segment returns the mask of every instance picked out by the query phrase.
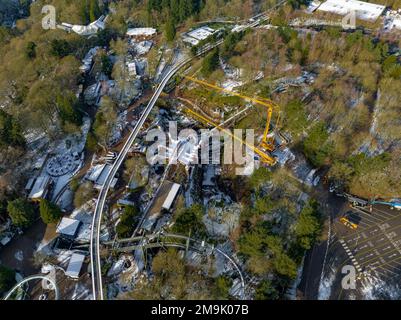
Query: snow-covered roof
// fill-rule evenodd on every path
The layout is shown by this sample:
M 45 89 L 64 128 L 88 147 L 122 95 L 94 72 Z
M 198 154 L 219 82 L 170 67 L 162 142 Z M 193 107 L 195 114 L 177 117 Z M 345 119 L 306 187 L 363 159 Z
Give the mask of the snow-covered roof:
M 215 33 L 215 30 L 209 27 L 205 26 L 188 32 L 187 35 L 188 36 L 200 41 L 200 40 L 204 40 L 210 36 L 211 35 Z
M 341 15 L 348 15 L 351 11 L 355 11 L 356 17 L 363 20 L 375 20 L 381 15 L 385 8 L 385 6 L 361 1 L 353 0 L 328 0 L 319 6 L 318 10 L 322 11 L 329 12 Z
M 99 30 L 101 30 L 105 29 L 105 22 L 106 18 L 102 15 L 99 19 L 85 26 L 81 25 L 72 25 L 71 30 L 80 35 L 84 36 L 96 34 Z M 67 27 L 67 24 L 63 24 L 63 25 Z
M 389 29 L 390 30 L 394 28 L 401 30 L 401 9 L 400 9 L 396 11 L 394 10 L 390 10 L 386 12 L 386 16 L 385 18 L 384 25 L 385 29 Z
M 162 207 L 163 208 L 167 210 L 169 210 L 170 209 L 173 202 L 177 195 L 180 188 L 180 185 L 176 183 L 174 183 L 171 188 L 168 195 L 163 204 Z
M 46 197 L 50 181 L 50 177 L 48 176 L 41 176 L 37 178 L 29 195 L 29 199 L 41 199 Z
M 104 164 L 100 164 L 102 165 L 97 165 L 91 168 L 91 171 L 89 177 L 87 178 L 89 181 L 96 182 L 101 174 L 103 170 L 106 165 Z
M 79 274 L 81 270 L 85 257 L 85 255 L 74 253 L 71 257 L 65 274 L 70 277 L 73 278 L 77 279 L 79 278 Z
M 393 27 L 394 27 L 401 30 L 401 15 L 400 17 L 393 20 Z
M 36 178 L 30 178 L 27 183 L 25 187 L 25 190 L 30 190 L 33 186 L 35 179 Z
M 156 29 L 152 28 L 131 28 L 127 30 L 126 35 L 129 36 L 152 36 L 156 34 Z
M 123 206 L 135 206 L 135 202 L 133 201 L 132 201 L 125 199 L 119 199 L 117 202 L 118 205 Z
M 103 185 L 105 181 L 107 176 L 111 170 L 113 166 L 106 164 L 101 172 L 101 173 L 97 179 L 95 183 L 97 184 L 95 185 Z
M 197 45 L 199 42 L 200 41 L 196 39 L 191 37 L 185 36 L 182 37 L 183 41 L 184 42 L 188 43 L 192 45 Z
M 81 222 L 75 219 L 67 218 L 68 217 L 63 217 L 57 227 L 56 232 L 63 235 L 71 237 L 75 237 L 76 234 Z
M 311 13 L 313 12 L 320 6 L 321 2 L 316 0 L 313 0 L 308 6 L 306 10 L 306 12 Z
M 137 55 L 143 55 L 149 52 L 153 45 L 153 42 L 148 40 L 145 40 L 138 43 L 132 41 L 131 44 L 134 48 L 135 51 Z

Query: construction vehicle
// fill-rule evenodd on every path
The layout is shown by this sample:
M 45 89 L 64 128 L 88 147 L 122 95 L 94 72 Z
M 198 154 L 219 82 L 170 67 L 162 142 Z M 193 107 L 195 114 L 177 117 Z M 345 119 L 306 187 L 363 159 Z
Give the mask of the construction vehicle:
M 401 203 L 393 201 L 388 202 L 384 201 L 377 201 L 375 200 L 370 202 L 370 205 L 379 204 L 390 206 L 391 209 L 394 209 L 401 210 Z
M 268 99 L 262 98 L 257 99 L 249 97 L 243 95 L 232 91 L 207 82 L 202 80 L 197 79 L 189 76 L 184 76 L 184 78 L 204 86 L 236 96 L 248 101 L 267 107 L 267 116 L 265 129 L 260 143 L 260 147 L 271 153 L 275 148 L 274 142 L 275 132 L 270 132 L 271 121 L 272 119 L 273 109 L 278 109 L 279 107 L 272 101 Z M 262 160 L 270 165 L 276 162 L 273 158 L 262 152 L 261 150 L 257 149 L 259 151 L 253 150 L 261 156 Z M 276 125 L 275 129 L 276 131 L 280 120 L 280 116 L 278 116 Z M 261 152 L 263 155 L 262 157 Z
M 351 216 L 349 211 L 340 218 L 340 222 L 350 229 L 355 230 L 358 228 L 358 223 L 357 219 Z
M 348 200 L 351 204 L 351 206 L 357 207 L 355 206 L 364 207 L 369 207 L 369 210 L 372 211 L 372 206 L 375 205 L 383 205 L 388 206 L 392 209 L 394 209 L 401 210 L 401 203 L 394 200 L 390 201 L 374 200 L 369 200 L 369 201 L 346 193 L 342 193 Z

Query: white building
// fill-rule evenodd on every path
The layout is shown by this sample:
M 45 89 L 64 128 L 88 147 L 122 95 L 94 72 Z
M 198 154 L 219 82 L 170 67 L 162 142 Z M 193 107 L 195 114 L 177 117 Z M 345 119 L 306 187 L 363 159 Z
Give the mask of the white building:
M 217 31 L 207 26 L 204 26 L 190 31 L 183 35 L 182 40 L 183 38 L 183 42 L 189 43 L 191 45 L 196 45 L 201 41 L 206 39 Z
M 85 259 L 85 255 L 74 253 L 71 257 L 65 274 L 70 277 L 74 279 L 78 279 L 83 263 Z
M 401 30 L 401 9 L 397 10 L 390 10 L 386 12 L 386 16 L 384 20 L 384 29 L 388 31 L 392 31 L 390 30 L 395 29 Z
M 35 201 L 40 201 L 41 199 L 45 199 L 48 193 L 51 182 L 51 180 L 49 176 L 41 176 L 36 179 L 36 180 L 29 195 L 29 199 Z
M 131 28 L 127 30 L 126 35 L 137 40 L 143 40 L 148 39 L 156 35 L 157 32 L 156 29 L 152 28 Z
M 108 164 L 100 164 L 102 165 L 97 165 L 91 168 L 87 177 L 87 180 L 94 182 L 94 187 L 99 190 L 100 190 L 105 182 L 106 179 L 112 168 L 112 166 Z M 110 186 L 113 190 L 118 180 L 117 178 L 113 178 L 113 179 Z
M 162 206 L 162 208 L 166 210 L 170 210 L 171 207 L 180 189 L 180 185 L 176 183 L 174 183 L 169 192 L 167 197 L 164 202 Z
M 76 236 L 79 228 L 81 224 L 81 222 L 75 219 L 67 218 L 68 217 L 63 217 L 57 226 L 56 231 L 59 234 L 70 239 L 74 239 Z
M 99 19 L 93 22 L 86 26 L 78 25 L 73 25 L 71 29 L 71 30 L 80 35 L 85 36 L 90 36 L 96 34 L 99 30 L 103 30 L 105 29 L 105 25 L 106 17 L 102 16 Z
M 356 18 L 363 20 L 367 20 L 374 21 L 382 14 L 385 9 L 385 6 L 361 1 L 353 0 L 328 0 L 320 5 L 317 10 L 336 14 L 344 16 L 348 14 L 353 11 L 355 11 Z

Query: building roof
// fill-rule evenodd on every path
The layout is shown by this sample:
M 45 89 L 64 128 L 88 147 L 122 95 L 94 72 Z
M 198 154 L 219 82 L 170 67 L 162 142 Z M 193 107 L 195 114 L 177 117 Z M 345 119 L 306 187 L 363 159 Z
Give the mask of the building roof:
M 319 6 L 318 10 L 322 11 L 329 12 L 345 16 L 351 12 L 349 11 L 355 11 L 356 17 L 363 20 L 375 20 L 381 15 L 385 8 L 385 6 L 361 1 L 353 0 L 328 0 Z
M 102 16 L 100 18 L 93 22 L 88 25 L 82 26 L 84 25 L 72 25 L 71 30 L 80 35 L 84 36 L 96 34 L 99 30 L 103 30 L 105 27 L 105 18 L 106 17 Z M 64 26 L 66 26 L 65 23 Z
M 57 227 L 56 232 L 60 234 L 68 236 L 73 237 L 77 234 L 78 229 L 81 223 L 79 220 L 63 217 Z
M 85 257 L 85 255 L 74 253 L 71 257 L 65 274 L 70 277 L 75 278 L 79 278 L 79 274 L 81 270 Z
M 31 188 L 32 188 L 35 181 L 35 178 L 30 178 L 27 183 L 25 187 L 25 190 L 31 190 Z
M 215 30 L 205 26 L 188 32 L 187 35 L 200 41 L 200 40 L 204 40 L 214 33 L 215 33 Z
M 151 207 L 149 209 L 149 217 L 158 217 L 160 214 L 163 208 L 163 206 L 167 198 L 174 183 L 168 180 L 165 180 L 162 185 L 158 188 L 157 192 L 154 196 Z
M 184 42 L 188 43 L 192 45 L 197 45 L 199 42 L 200 41 L 196 39 L 191 37 L 185 36 L 182 37 L 183 41 Z
M 117 201 L 117 205 L 124 206 L 135 206 L 135 202 L 133 201 L 132 201 L 125 199 L 120 199 Z
M 50 181 L 50 177 L 48 176 L 41 176 L 36 179 L 36 180 L 30 193 L 29 196 L 30 199 L 41 199 L 46 197 Z
M 129 36 L 153 36 L 155 33 L 156 35 L 156 29 L 152 28 L 131 28 L 127 30 L 126 35 Z
M 107 176 L 111 170 L 113 166 L 106 164 L 103 168 L 100 174 L 96 180 L 96 182 L 95 180 L 96 185 L 102 186 L 103 185 L 105 181 Z
M 106 165 L 105 164 L 101 164 L 99 165 L 93 166 L 91 169 L 91 171 L 87 179 L 90 181 L 95 182 L 96 182 L 102 173 Z
M 180 187 L 180 185 L 176 183 L 174 183 L 171 188 L 168 195 L 163 204 L 162 207 L 163 208 L 167 210 L 170 210 L 171 206 L 179 191 Z

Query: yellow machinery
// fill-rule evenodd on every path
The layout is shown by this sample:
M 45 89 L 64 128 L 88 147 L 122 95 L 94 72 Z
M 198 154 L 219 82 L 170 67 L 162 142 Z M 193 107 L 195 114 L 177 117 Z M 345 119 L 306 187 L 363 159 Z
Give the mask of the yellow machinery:
M 190 109 L 186 108 L 185 111 L 192 116 L 194 116 L 197 118 L 202 122 L 208 125 L 211 125 L 221 131 L 227 134 L 243 144 L 248 148 L 252 150 L 261 157 L 261 160 L 268 165 L 274 165 L 277 161 L 272 157 L 252 145 L 250 145 L 245 141 L 241 139 L 237 136 L 232 134 L 229 130 L 227 130 L 218 124 L 214 123 L 213 121 L 202 115 Z
M 265 106 L 267 109 L 267 116 L 266 125 L 260 146 L 268 151 L 274 151 L 274 134 L 269 132 L 272 118 L 273 108 L 278 108 L 278 106 L 272 101 L 268 99 L 257 99 L 245 96 L 227 89 L 222 88 L 213 84 L 188 76 L 183 76 L 189 80 L 207 87 L 215 89 L 229 94 L 235 96 L 237 96 L 248 101 L 254 102 L 254 103 Z M 278 116 L 277 125 L 279 120 Z
M 341 217 L 340 220 L 340 222 L 344 224 L 345 226 L 350 228 L 354 230 L 355 230 L 359 227 L 358 226 L 357 224 L 352 222 L 346 217 Z

